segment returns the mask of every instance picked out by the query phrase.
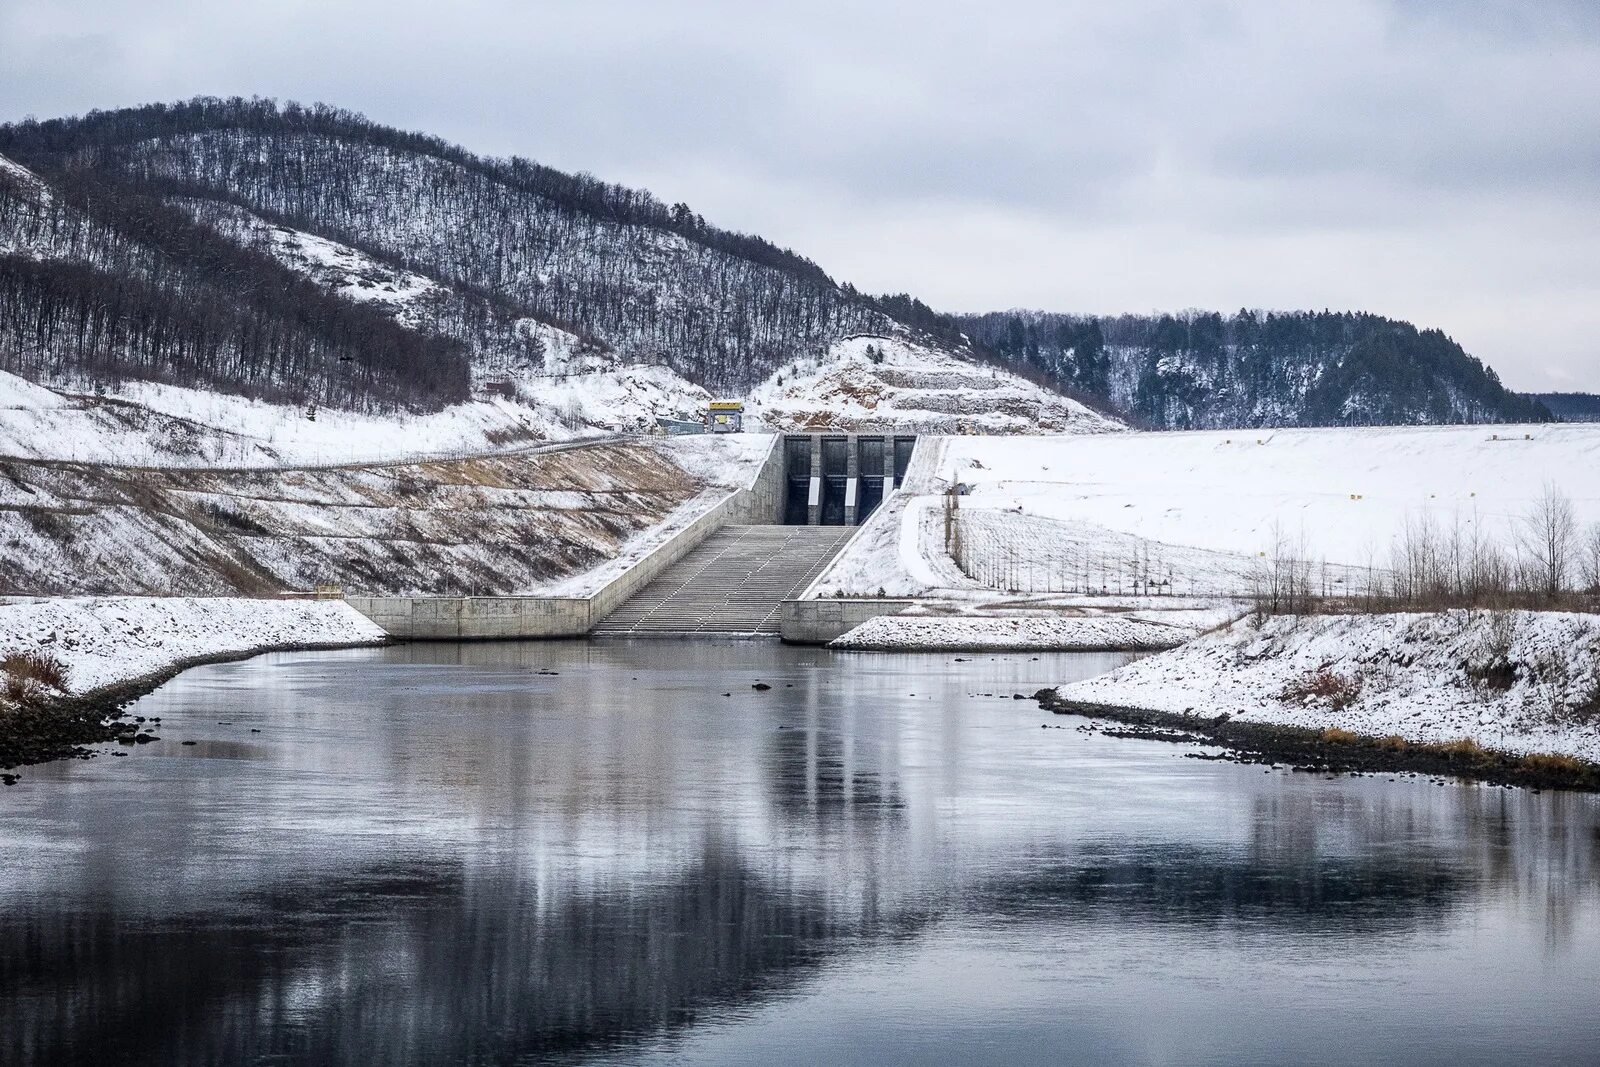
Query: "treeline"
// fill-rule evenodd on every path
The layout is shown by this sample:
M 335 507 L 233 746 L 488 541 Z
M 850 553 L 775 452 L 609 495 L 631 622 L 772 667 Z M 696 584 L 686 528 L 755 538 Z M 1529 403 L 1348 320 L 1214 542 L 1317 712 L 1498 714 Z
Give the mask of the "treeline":
M 517 156 L 504 160 L 484 158 L 434 136 L 382 126 L 355 112 L 319 103 L 309 105 L 238 96 L 229 98 L 204 97 L 116 110 L 93 110 L 82 116 L 0 125 L 0 152 L 34 167 L 58 165 L 82 154 L 147 141 L 231 129 L 255 135 L 311 134 L 392 151 L 397 154 L 431 156 L 491 180 L 546 199 L 556 207 L 622 224 L 646 226 L 683 235 L 716 250 L 832 286 L 832 281 L 816 263 L 760 237 L 716 228 L 682 202 L 668 205 L 649 192 L 606 182 L 584 173 L 570 174 Z
M 1214 312 L 1102 318 L 1013 311 L 961 318 L 974 341 L 1045 371 L 1054 382 L 1104 397 L 1111 407 L 1144 424 L 1166 429 L 1472 422 L 1547 421 L 1551 414 L 1537 401 L 1507 390 L 1494 373 L 1444 334 L 1373 314 L 1344 312 L 1259 312 L 1246 309 L 1228 317 Z
M 1558 421 L 1567 422 L 1600 422 L 1600 395 L 1577 392 L 1528 393 L 1529 398 L 1542 404 L 1551 412 Z
M 26 237 L 25 252 L 0 257 L 0 367 L 29 378 L 110 387 L 132 379 L 211 388 L 279 401 L 322 403 L 357 409 L 434 408 L 466 397 L 471 372 L 463 347 L 442 337 L 407 330 L 380 310 L 341 299 L 262 252 L 231 241 L 158 198 L 86 175 L 67 173 L 42 193 L 11 182 L 0 184 L 0 228 Z
M 1261 553 L 1253 577 L 1255 607 L 1259 614 L 1309 614 L 1327 611 L 1438 611 L 1452 609 L 1524 609 L 1600 611 L 1600 523 L 1581 524 L 1570 498 L 1549 483 L 1539 498 L 1498 533 L 1478 519 L 1464 521 L 1458 516 L 1447 526 L 1425 513 L 1410 518 L 1392 543 L 1386 561 L 1369 563 L 1364 579 L 1335 594 L 1319 574 L 1327 569 L 1310 558 L 1303 537 L 1288 537 L 1281 526 L 1274 526 L 1270 547 Z
M 840 337 L 859 332 L 904 332 L 901 313 L 922 323 L 911 331 L 958 341 L 950 321 L 908 297 L 871 298 L 835 284 L 815 264 L 758 238 L 718 230 L 682 205 L 666 206 L 650 194 L 552 170 L 524 160 L 483 160 L 434 138 L 383 128 L 348 112 L 264 100 L 202 100 L 0 128 L 0 149 L 55 181 L 75 174 L 119 182 L 172 201 L 203 199 L 236 205 L 282 225 L 316 233 L 492 301 L 502 319 L 511 313 L 564 324 L 613 348 L 624 361 L 660 362 L 713 389 L 744 390 L 791 359 L 816 355 Z M 497 362 L 494 352 L 474 351 L 488 363 Z

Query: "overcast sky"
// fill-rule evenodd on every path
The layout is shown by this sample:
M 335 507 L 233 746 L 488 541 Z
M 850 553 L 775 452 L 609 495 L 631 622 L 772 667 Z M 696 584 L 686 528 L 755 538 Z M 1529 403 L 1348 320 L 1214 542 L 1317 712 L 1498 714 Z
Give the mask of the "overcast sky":
M 211 93 L 325 101 L 460 142 L 481 154 L 519 154 L 685 200 L 716 224 L 760 233 L 815 259 L 836 277 L 873 291 L 908 291 L 947 311 L 1032 307 L 1079 313 L 1249 307 L 1368 309 L 1444 329 L 1518 388 L 1600 389 L 1600 0 L 1093 0 L 719 2 L 484 0 L 254 0 L 0 0 L 0 118 L 43 117 Z

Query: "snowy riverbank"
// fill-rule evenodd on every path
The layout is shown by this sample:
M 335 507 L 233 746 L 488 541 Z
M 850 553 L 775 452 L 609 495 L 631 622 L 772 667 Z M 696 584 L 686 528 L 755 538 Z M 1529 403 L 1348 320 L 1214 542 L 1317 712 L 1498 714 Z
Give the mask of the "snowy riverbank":
M 992 604 L 949 603 L 915 608 L 905 613 L 872 618 L 831 642 L 829 648 L 860 651 L 1156 651 L 1174 648 L 1196 637 L 1203 630 L 1222 625 L 1243 612 L 1243 606 L 1228 601 L 1186 602 L 1182 608 L 1153 603 L 1153 598 L 1128 598 L 1109 604 L 1041 606 L 1048 598 L 1034 598 L 1030 601 L 997 600 Z
M 0 655 L 34 651 L 52 656 L 67 669 L 66 695 L 83 697 L 146 679 L 157 679 L 191 664 L 273 650 L 302 647 L 354 646 L 381 643 L 385 636 L 378 627 L 342 601 L 266 600 L 235 598 L 171 598 L 99 597 L 91 598 L 49 598 L 0 604 Z
M 1446 744 L 1463 741 L 1510 754 L 1557 754 L 1600 763 L 1600 616 L 1557 612 L 1452 612 L 1447 613 L 1268 618 L 1258 626 L 1248 619 L 1176 649 L 1132 663 L 1106 675 L 1060 687 L 1058 697 L 1071 704 L 1204 717 L 1229 715 L 1234 721 L 1346 731 L 1368 737 L 1398 737 L 1409 743 Z

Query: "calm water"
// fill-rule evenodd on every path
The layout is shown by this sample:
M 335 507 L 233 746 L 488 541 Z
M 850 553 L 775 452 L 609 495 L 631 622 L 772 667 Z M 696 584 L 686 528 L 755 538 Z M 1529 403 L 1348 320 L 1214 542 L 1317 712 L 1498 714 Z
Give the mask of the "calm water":
M 1089 736 L 1009 694 L 1107 669 L 1113 656 L 840 656 L 767 644 L 636 643 L 413 647 L 271 657 L 190 671 L 135 709 L 162 718 L 162 740 L 125 756 L 32 769 L 0 799 L 0 1063 L 735 1063 L 1594 1063 L 1600 1056 L 1600 805 L 1592 798 L 1402 780 L 1324 778 L 1190 759 L 1181 746 Z

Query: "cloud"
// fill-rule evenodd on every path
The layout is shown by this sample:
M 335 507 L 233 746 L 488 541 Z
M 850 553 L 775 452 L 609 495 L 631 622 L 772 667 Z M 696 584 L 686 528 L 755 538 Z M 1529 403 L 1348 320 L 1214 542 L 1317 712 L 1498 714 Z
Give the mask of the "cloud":
M 519 154 L 685 199 L 713 221 L 774 237 L 867 288 L 911 291 L 952 310 L 1021 305 L 1104 312 L 1192 306 L 1364 307 L 1445 329 L 1518 386 L 1600 387 L 1600 264 L 1590 251 L 1600 236 L 1600 9 L 1590 0 L 1338 0 L 1148 0 L 1114 5 L 1076 0 L 773 3 L 465 0 L 452 4 L 334 0 L 235 5 L 216 0 L 57 3 L 0 0 L 0 111 L 51 115 L 210 92 L 327 101 L 495 154 Z

